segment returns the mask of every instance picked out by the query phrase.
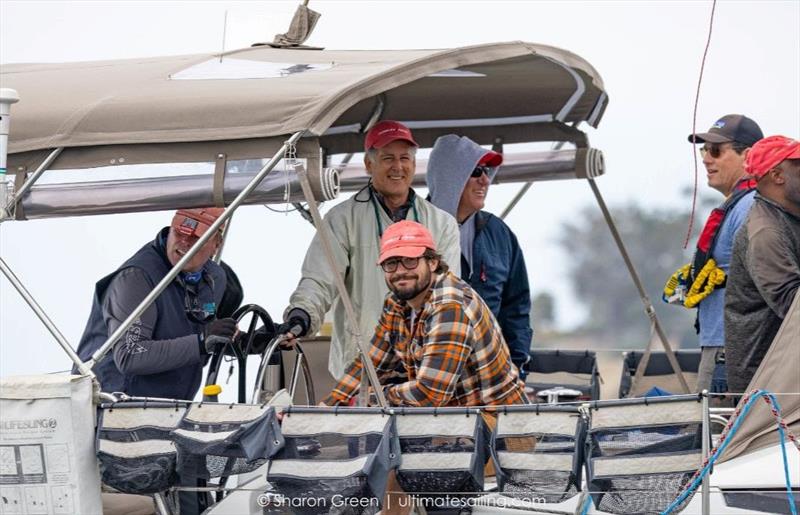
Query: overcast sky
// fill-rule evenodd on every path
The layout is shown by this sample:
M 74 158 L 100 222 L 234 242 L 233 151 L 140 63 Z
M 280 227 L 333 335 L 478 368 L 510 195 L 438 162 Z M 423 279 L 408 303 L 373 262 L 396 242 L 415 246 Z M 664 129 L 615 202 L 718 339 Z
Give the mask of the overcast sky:
M 587 129 L 592 145 L 604 151 L 608 174 L 597 181 L 611 206 L 634 202 L 653 207 L 685 209 L 692 200 L 681 192 L 694 181 L 692 149 L 685 139 L 691 128 L 694 97 L 711 8 L 711 1 L 663 2 L 584 2 L 356 1 L 312 1 L 311 6 L 323 15 L 308 44 L 335 49 L 441 48 L 518 39 L 565 48 L 588 60 L 602 75 L 611 102 L 598 129 Z M 72 2 L 0 1 L 0 63 L 76 61 L 215 52 L 223 48 L 223 23 L 227 10 L 226 50 L 271 40 L 275 33 L 284 32 L 298 2 Z M 719 1 L 697 114 L 698 129 L 706 130 L 723 113 L 745 113 L 760 123 L 766 134 L 800 135 L 800 1 Z M 168 222 L 172 213 L 156 213 L 3 223 L 0 227 L 0 253 L 69 339 L 76 347 L 88 315 L 94 281 L 113 270 Z M 225 254 L 245 283 L 246 300 L 263 305 L 278 318 L 299 277 L 299 266 L 313 229 L 297 216 L 274 213 L 253 205 L 237 212 Z M 552 290 L 557 296 L 561 326 L 578 324 L 582 316 L 563 276 L 563 257 L 553 243 L 559 224 L 593 201 L 587 185 L 576 182 L 537 184 L 507 220 L 523 245 L 534 291 Z M 0 281 L 0 375 L 43 372 L 68 368 L 68 361 L 4 277 Z M 487 208 L 499 214 L 519 187 L 493 186 Z M 675 252 L 681 252 L 682 241 L 674 241 Z M 700 168 L 701 191 L 706 187 Z M 698 213 L 700 224 L 707 213 Z

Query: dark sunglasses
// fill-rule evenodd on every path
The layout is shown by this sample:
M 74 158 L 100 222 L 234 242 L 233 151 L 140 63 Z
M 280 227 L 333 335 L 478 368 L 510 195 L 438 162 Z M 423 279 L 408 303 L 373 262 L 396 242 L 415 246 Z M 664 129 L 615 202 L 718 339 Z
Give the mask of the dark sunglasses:
M 421 257 L 403 257 L 401 258 L 391 258 L 384 261 L 380 265 L 384 272 L 391 273 L 396 271 L 400 262 L 402 265 L 406 270 L 413 270 L 417 268 L 420 258 Z
M 748 148 L 744 146 L 739 144 L 733 143 L 713 143 L 707 144 L 699 148 L 701 156 L 705 157 L 706 154 L 710 154 L 711 157 L 715 159 L 719 158 L 722 154 L 724 148 L 729 148 L 735 151 L 740 152 L 746 148 Z M 730 145 L 730 147 L 723 147 L 723 145 Z
M 475 178 L 481 177 L 484 173 L 488 176 L 489 174 L 489 168 L 482 166 L 478 165 L 472 172 L 470 177 Z

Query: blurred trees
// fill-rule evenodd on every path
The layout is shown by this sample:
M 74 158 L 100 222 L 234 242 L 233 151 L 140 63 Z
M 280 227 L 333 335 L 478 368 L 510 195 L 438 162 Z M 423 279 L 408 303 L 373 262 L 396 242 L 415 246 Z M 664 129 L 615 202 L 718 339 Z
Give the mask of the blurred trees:
M 532 298 L 531 311 L 531 322 L 535 333 L 544 332 L 548 332 L 552 330 L 554 326 L 556 317 L 555 315 L 556 309 L 554 296 L 546 291 L 537 294 Z
M 565 257 L 568 271 L 567 280 L 588 312 L 587 319 L 577 332 L 602 346 L 618 348 L 644 348 L 650 336 L 649 320 L 644 312 L 644 307 L 600 210 L 594 205 L 580 210 L 574 219 L 563 223 L 558 241 Z M 680 266 L 690 261 L 698 232 L 702 227 L 707 207 L 713 200 L 701 199 L 702 206 L 695 217 L 693 237 L 687 250 L 682 249 L 688 222 L 688 213 L 646 208 L 634 204 L 610 209 L 612 216 L 660 320 L 669 338 L 684 347 L 696 347 L 694 324 L 696 311 L 665 304 L 661 299 L 663 286 L 668 277 Z

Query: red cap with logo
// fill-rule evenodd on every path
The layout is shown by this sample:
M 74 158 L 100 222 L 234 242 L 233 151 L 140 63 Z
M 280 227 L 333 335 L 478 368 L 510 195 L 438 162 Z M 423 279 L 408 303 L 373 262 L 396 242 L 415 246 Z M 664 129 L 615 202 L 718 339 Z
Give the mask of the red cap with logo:
M 416 222 L 408 220 L 404 220 L 395 223 L 389 226 L 381 237 L 379 258 L 377 264 L 379 264 L 392 257 L 420 257 L 424 253 L 426 249 L 436 250 L 435 242 L 431 234 L 426 227 Z
M 479 165 L 491 167 L 496 167 L 501 165 L 503 161 L 503 155 L 499 153 L 490 150 L 485 154 L 481 158 L 478 164 Z
M 174 216 L 172 221 L 171 226 L 175 231 L 183 235 L 201 237 L 219 217 L 224 212 L 224 208 L 212 208 L 185 209 L 179 209 Z
M 751 176 L 757 179 L 761 178 L 783 161 L 787 159 L 800 159 L 800 142 L 796 140 L 780 135 L 765 138 L 755 143 L 750 150 L 747 155 L 745 163 L 745 170 Z
M 416 147 L 419 146 L 413 138 L 412 134 L 409 128 L 397 121 L 386 120 L 378 123 L 369 130 L 365 138 L 365 152 L 373 148 L 380 149 L 397 140 L 403 140 Z

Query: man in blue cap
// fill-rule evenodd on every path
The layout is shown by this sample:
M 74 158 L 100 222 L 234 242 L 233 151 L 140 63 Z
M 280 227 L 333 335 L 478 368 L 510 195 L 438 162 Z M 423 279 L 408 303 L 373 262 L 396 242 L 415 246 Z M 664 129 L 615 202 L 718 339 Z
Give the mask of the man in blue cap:
M 719 118 L 707 132 L 688 135 L 688 141 L 693 144 L 701 144 L 700 151 L 707 174 L 708 185 L 725 196 L 725 201 L 712 211 L 698 239 L 692 264 L 684 268 L 683 275 L 687 290 L 686 295 L 668 296 L 665 289 L 665 300 L 690 308 L 697 307 L 696 328 L 698 332 L 701 355 L 697 378 L 697 391 L 708 390 L 718 392 L 726 391 L 724 363 L 724 304 L 726 277 L 731 259 L 731 254 L 735 235 L 744 222 L 753 203 L 756 183 L 746 176 L 744 165 L 748 150 L 764 136 L 757 123 L 744 115 L 730 114 Z

